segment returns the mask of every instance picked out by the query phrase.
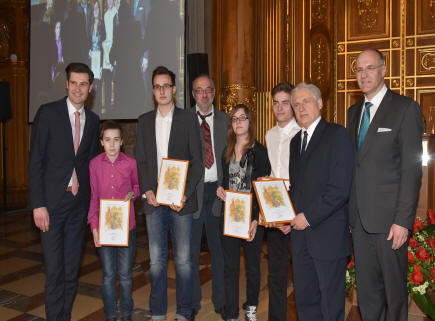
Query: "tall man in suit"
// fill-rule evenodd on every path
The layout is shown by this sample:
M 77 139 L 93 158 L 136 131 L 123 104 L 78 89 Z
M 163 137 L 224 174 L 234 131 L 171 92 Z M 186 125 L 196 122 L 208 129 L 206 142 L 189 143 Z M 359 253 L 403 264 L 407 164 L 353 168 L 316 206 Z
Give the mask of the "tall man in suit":
M 291 246 L 294 276 L 296 305 L 299 321 L 310 321 L 314 320 L 331 321 L 344 320 L 345 292 L 345 274 L 347 257 L 350 253 L 350 242 L 348 222 L 347 203 L 350 192 L 353 162 L 353 149 L 346 130 L 341 126 L 326 122 L 321 116 L 322 101 L 320 90 L 312 84 L 299 83 L 291 93 L 291 103 L 297 120 L 302 129 L 291 141 L 290 150 L 290 192 L 296 215 L 291 224 Z
M 350 221 L 354 245 L 359 306 L 364 321 L 385 320 L 392 320 L 396 321 L 407 320 L 407 249 L 409 233 L 413 225 L 421 181 L 422 129 L 421 122 L 422 118 L 419 106 L 415 101 L 395 93 L 388 89 L 384 82 L 386 68 L 382 54 L 378 50 L 368 49 L 359 54 L 356 63 L 356 74 L 359 87 L 364 94 L 364 98 L 348 109 L 347 122 L 356 155 L 353 183 L 349 205 Z
M 224 112 L 216 109 L 213 105 L 215 90 L 213 80 L 207 75 L 200 75 L 194 80 L 192 94 L 197 104 L 190 111 L 196 115 L 200 127 L 197 134 L 201 137 L 202 157 L 203 161 L 202 166 L 203 170 L 200 182 L 197 187 L 198 210 L 193 214 L 192 237 L 191 246 L 193 270 L 193 315 L 197 314 L 201 307 L 201 287 L 199 273 L 199 259 L 203 227 L 205 226 L 208 247 L 211 255 L 212 279 L 212 300 L 216 313 L 220 313 L 223 318 L 225 300 L 223 255 L 221 247 L 221 203 L 216 197 L 217 187 L 221 185 L 223 176 L 221 160 L 223 152 L 227 144 L 228 115 Z
M 192 312 L 192 270 L 190 245 L 191 239 L 193 213 L 197 211 L 196 187 L 202 175 L 202 167 L 201 146 L 197 119 L 195 114 L 177 108 L 174 104 L 173 97 L 176 91 L 175 82 L 175 74 L 162 65 L 153 70 L 152 81 L 154 98 L 157 104 L 157 108 L 139 117 L 137 129 L 136 152 L 141 193 L 145 194 L 144 211 L 146 215 L 146 219 L 150 256 L 150 280 L 151 284 L 150 303 L 150 308 L 153 320 L 166 320 L 167 304 L 167 284 L 168 230 L 171 234 L 176 272 L 176 291 L 177 301 L 176 320 L 190 320 Z M 156 200 L 157 187 L 161 161 L 164 158 L 169 158 L 189 161 L 188 172 L 182 207 L 160 205 Z
M 28 170 L 29 184 L 29 200 L 36 226 L 41 230 L 41 238 L 43 249 L 46 274 L 45 299 L 47 320 L 70 320 L 71 310 L 77 287 L 77 281 L 90 197 L 89 174 L 89 161 L 98 154 L 99 117 L 84 107 L 84 103 L 92 89 L 93 73 L 87 65 L 80 63 L 71 63 L 66 67 L 68 97 L 40 106 L 32 127 Z

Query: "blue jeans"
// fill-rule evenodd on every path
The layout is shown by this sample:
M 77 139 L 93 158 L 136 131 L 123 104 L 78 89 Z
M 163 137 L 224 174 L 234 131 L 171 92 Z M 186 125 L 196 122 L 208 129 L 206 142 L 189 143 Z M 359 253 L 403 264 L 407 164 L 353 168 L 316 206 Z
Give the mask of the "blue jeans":
M 188 214 L 180 216 L 177 212 L 173 211 L 167 206 L 160 206 L 155 208 L 151 214 L 146 215 L 147 230 L 149 241 L 150 261 L 150 280 L 151 284 L 150 303 L 150 308 L 153 320 L 166 319 L 167 305 L 167 271 L 168 249 L 168 231 L 170 231 L 173 249 L 173 253 L 176 270 L 176 296 L 177 304 L 176 319 L 189 320 L 192 312 L 192 267 L 190 253 L 190 247 L 192 220 L 192 214 Z
M 103 278 L 102 291 L 104 306 L 104 311 L 107 319 L 113 318 L 117 318 L 117 313 L 116 304 L 117 300 L 116 281 L 116 275 L 119 274 L 120 292 L 120 306 L 119 304 L 121 318 L 131 317 L 134 304 L 132 297 L 132 265 L 136 246 L 135 233 L 136 229 L 135 228 L 130 231 L 129 238 L 129 246 L 127 247 L 103 246 L 98 249 L 101 259 L 103 271 Z

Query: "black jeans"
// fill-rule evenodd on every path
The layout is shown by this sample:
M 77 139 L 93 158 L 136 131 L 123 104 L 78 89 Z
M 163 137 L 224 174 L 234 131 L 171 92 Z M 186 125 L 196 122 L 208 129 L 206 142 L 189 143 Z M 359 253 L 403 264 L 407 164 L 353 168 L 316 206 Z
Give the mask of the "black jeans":
M 221 241 L 222 236 L 221 225 L 222 217 L 214 216 L 212 212 L 212 207 L 216 198 L 217 183 L 204 183 L 203 203 L 199 219 L 193 219 L 192 226 L 191 249 L 193 278 L 192 303 L 194 311 L 199 311 L 201 307 L 200 303 L 201 299 L 201 288 L 199 272 L 199 259 L 201 248 L 201 242 L 203 226 L 205 226 L 208 246 L 211 256 L 212 280 L 212 300 L 215 310 L 220 309 L 224 307 L 225 301 L 224 274 L 224 264 Z
M 269 321 L 285 321 L 286 319 L 288 275 L 289 261 L 289 246 L 290 234 L 284 235 L 279 229 L 273 228 L 268 228 L 267 233 L 268 259 L 269 277 L 268 275 L 269 295 Z
M 264 230 L 263 226 L 258 226 L 254 240 L 251 243 L 245 240 L 222 235 L 222 246 L 224 257 L 225 308 L 225 314 L 227 319 L 237 319 L 239 316 L 239 282 L 240 260 L 240 247 L 243 246 L 244 250 L 247 284 L 246 292 L 247 296 L 245 304 L 249 306 L 257 306 L 260 286 L 260 258 L 261 246 L 263 238 Z

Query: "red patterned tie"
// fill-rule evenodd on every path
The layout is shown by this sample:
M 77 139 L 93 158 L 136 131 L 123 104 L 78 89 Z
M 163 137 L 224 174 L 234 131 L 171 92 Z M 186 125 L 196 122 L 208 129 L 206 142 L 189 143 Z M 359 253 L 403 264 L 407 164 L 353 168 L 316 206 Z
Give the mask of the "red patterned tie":
M 212 145 L 211 134 L 209 125 L 206 120 L 206 118 L 212 115 L 212 112 L 205 116 L 201 115 L 199 111 L 197 111 L 197 113 L 202 120 L 201 127 L 204 140 L 205 152 L 206 159 L 205 160 L 205 165 L 207 169 L 211 168 L 214 162 L 214 158 L 213 154 Z
M 80 112 L 76 111 L 75 113 L 75 117 L 74 138 L 74 153 L 77 154 L 77 151 L 79 147 L 80 141 Z M 74 169 L 72 177 L 72 193 L 74 196 L 77 195 L 79 187 L 77 175 L 75 169 Z

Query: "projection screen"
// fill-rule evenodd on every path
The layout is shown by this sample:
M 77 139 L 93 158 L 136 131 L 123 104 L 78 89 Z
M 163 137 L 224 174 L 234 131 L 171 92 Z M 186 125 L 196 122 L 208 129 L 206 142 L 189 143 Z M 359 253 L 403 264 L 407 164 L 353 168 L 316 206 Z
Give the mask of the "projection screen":
M 93 90 L 86 103 L 87 107 L 91 109 L 103 119 L 135 119 L 141 114 L 154 108 L 151 79 L 153 69 L 160 65 L 166 66 L 176 74 L 177 95 L 176 99 L 178 107 L 184 107 L 184 70 L 185 0 L 31 0 L 30 70 L 29 107 L 29 122 L 33 121 L 36 112 L 40 105 L 66 96 L 66 85 L 65 68 L 70 62 L 84 62 L 91 68 L 95 76 Z

